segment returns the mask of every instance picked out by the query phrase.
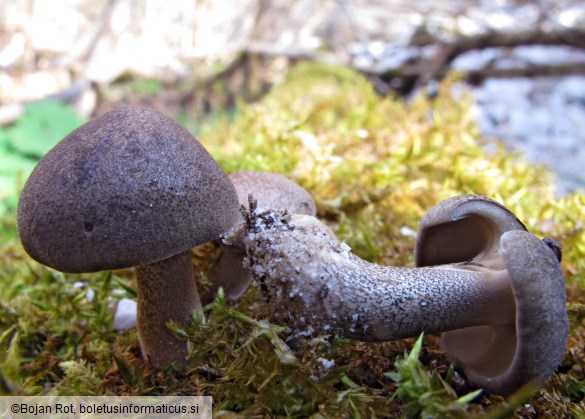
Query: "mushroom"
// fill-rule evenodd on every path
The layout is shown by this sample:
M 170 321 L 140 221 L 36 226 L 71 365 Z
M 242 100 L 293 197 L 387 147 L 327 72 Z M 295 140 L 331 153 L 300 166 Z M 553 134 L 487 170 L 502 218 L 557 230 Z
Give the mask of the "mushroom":
M 514 300 L 515 316 L 504 325 L 487 325 L 464 328 L 443 333 L 441 337 L 441 346 L 449 358 L 453 359 L 471 380 L 488 391 L 500 394 L 508 394 L 530 381 L 543 382 L 555 369 L 563 358 L 568 332 L 568 322 L 564 282 L 559 263 L 561 259 L 561 246 L 557 239 L 545 238 L 541 241 L 525 231 L 524 227 L 512 213 L 496 202 L 477 195 L 465 195 L 443 201 L 430 210 L 423 218 L 420 223 L 415 252 L 415 263 L 417 267 L 450 264 L 467 261 L 470 266 L 480 262 L 479 272 L 486 266 L 496 270 L 503 257 L 508 274 Z
M 297 214 L 316 215 L 316 206 L 314 200 L 308 192 L 296 183 L 279 174 L 260 172 L 245 171 L 230 174 L 229 177 L 236 190 L 240 205 L 248 211 L 248 201 L 250 193 L 257 198 L 257 205 L 262 208 L 270 208 L 278 210 L 287 210 L 292 213 Z M 223 243 L 225 244 L 217 261 L 207 273 L 209 280 L 209 288 L 201 293 L 202 304 L 210 303 L 221 286 L 229 298 L 235 301 L 246 292 L 251 281 L 250 271 L 244 267 L 243 263 L 246 253 L 243 240 L 238 239 L 231 243 Z M 242 216 L 233 228 L 234 232 L 244 228 L 244 220 Z
M 311 216 L 289 214 L 271 210 L 259 211 L 251 206 L 247 233 L 244 238 L 251 270 L 266 301 L 272 320 L 288 325 L 295 336 L 311 336 L 322 333 L 369 341 L 382 341 L 417 336 L 421 333 L 455 332 L 445 335 L 444 346 L 455 359 L 468 365 L 464 370 L 470 378 L 490 392 L 508 394 L 529 381 L 541 382 L 549 376 L 562 358 L 568 331 L 563 278 L 559 263 L 552 250 L 543 242 L 530 234 L 511 212 L 491 199 L 471 195 L 449 200 L 433 210 L 421 223 L 416 257 L 418 263 L 433 264 L 437 260 L 444 265 L 412 268 L 384 267 L 363 260 L 352 254 L 346 243 L 341 243 L 330 229 Z M 543 308 L 547 311 L 536 315 Z M 439 222 L 442 217 L 447 223 Z
M 18 209 L 18 232 L 24 248 L 32 258 L 52 268 L 69 273 L 76 273 L 136 267 L 138 291 L 137 312 L 138 337 L 143 354 L 155 368 L 185 359 L 188 344 L 175 337 L 167 325 L 170 320 L 186 324 L 194 313 L 201 310 L 190 257 L 189 248 L 219 237 L 240 218 L 236 192 L 228 177 L 198 141 L 175 121 L 153 110 L 133 108 L 119 108 L 99 116 L 71 133 L 43 157 L 29 178 L 21 194 Z

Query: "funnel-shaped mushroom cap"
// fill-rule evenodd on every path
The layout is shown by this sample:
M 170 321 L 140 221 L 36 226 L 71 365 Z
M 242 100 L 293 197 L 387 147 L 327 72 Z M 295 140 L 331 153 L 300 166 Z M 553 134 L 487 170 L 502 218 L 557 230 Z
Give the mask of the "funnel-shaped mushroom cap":
M 120 108 L 99 116 L 71 133 L 53 148 L 39 163 L 29 178 L 21 195 L 18 210 L 18 231 L 24 248 L 37 261 L 65 272 L 87 272 L 128 267 L 155 262 L 185 251 L 194 246 L 218 237 L 232 226 L 239 216 L 237 194 L 227 176 L 208 153 L 192 135 L 173 120 L 153 110 L 130 108 Z
M 508 272 L 516 306 L 515 322 L 508 325 L 483 326 L 466 328 L 443 333 L 441 345 L 449 357 L 455 360 L 469 378 L 489 392 L 506 395 L 514 391 L 529 382 L 541 383 L 552 374 L 562 359 L 568 335 L 568 320 L 566 310 L 566 297 L 563 276 L 558 260 L 549 247 L 536 237 L 526 231 L 510 231 L 502 234 L 499 249 Z
M 420 267 L 440 265 L 467 261 L 479 257 L 485 260 L 492 252 L 496 251 L 500 238 L 504 232 L 515 230 L 526 230 L 525 226 L 506 208 L 492 199 L 478 195 L 464 195 L 451 198 L 441 202 L 429 210 L 420 221 L 417 235 L 415 253 L 415 264 Z

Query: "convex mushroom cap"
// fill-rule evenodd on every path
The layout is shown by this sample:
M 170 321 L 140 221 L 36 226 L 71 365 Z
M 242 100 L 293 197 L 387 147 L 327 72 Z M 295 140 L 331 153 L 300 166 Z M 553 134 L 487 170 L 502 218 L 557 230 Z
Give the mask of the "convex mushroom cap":
M 503 295 L 499 303 L 499 311 L 514 310 L 508 321 L 445 332 L 442 336 L 441 346 L 471 380 L 488 391 L 507 395 L 530 381 L 541 383 L 553 373 L 563 357 L 568 334 L 568 320 L 566 310 L 566 297 L 563 276 L 559 263 L 560 251 L 558 241 L 553 242 L 558 249 L 558 256 L 548 243 L 552 240 L 540 240 L 527 232 L 523 224 L 507 209 L 493 200 L 475 195 L 466 195 L 445 200 L 434 207 L 421 219 L 416 245 L 415 256 L 416 266 L 430 266 L 446 264 L 464 263 L 468 269 L 505 269 L 513 296 L 513 301 Z
M 236 192 L 227 176 L 203 147 L 191 134 L 171 119 L 153 110 L 133 108 L 120 108 L 99 116 L 71 133 L 44 156 L 32 173 L 21 194 L 18 209 L 18 233 L 25 249 L 35 260 L 58 270 L 71 273 L 89 272 L 137 266 L 138 290 L 138 333 L 143 352 L 156 366 L 176 361 L 186 355 L 186 345 L 174 337 L 165 324 L 170 320 L 187 322 L 193 311 L 200 308 L 188 251 L 192 247 L 219 237 L 232 226 L 240 216 Z
M 61 141 L 39 162 L 22 191 L 18 209 L 18 233 L 25 249 L 35 260 L 60 271 L 74 273 L 123 268 L 154 262 L 185 251 L 196 245 L 216 238 L 230 228 L 239 216 L 236 193 L 227 176 L 203 147 L 188 131 L 166 116 L 149 109 L 119 108 L 98 117 L 74 131 Z
M 230 174 L 229 178 L 235 187 L 240 205 L 248 210 L 249 195 L 252 195 L 260 208 L 270 208 L 278 210 L 286 210 L 292 214 L 316 215 L 316 205 L 309 192 L 293 181 L 279 174 L 262 172 L 243 171 Z M 231 232 L 236 232 L 235 240 L 225 239 L 226 244 L 218 260 L 207 274 L 210 281 L 210 286 L 202 295 L 202 300 L 204 304 L 211 301 L 219 287 L 222 287 L 229 298 L 235 300 L 242 296 L 248 288 L 251 281 L 250 273 L 243 265 L 246 250 L 242 238 L 236 235 L 244 226 L 244 218 L 240 217 Z
M 245 171 L 230 174 L 229 177 L 235 188 L 240 205 L 249 211 L 249 200 L 251 195 L 255 201 L 258 209 L 270 209 L 282 211 L 286 210 L 291 214 L 301 214 L 314 216 L 316 213 L 316 205 L 310 193 L 295 182 L 279 174 L 263 172 Z M 234 243 L 230 243 L 231 246 L 237 247 L 245 251 L 245 246 L 239 237 Z M 236 230 L 244 227 L 244 218 L 240 218 L 238 223 L 235 228 Z

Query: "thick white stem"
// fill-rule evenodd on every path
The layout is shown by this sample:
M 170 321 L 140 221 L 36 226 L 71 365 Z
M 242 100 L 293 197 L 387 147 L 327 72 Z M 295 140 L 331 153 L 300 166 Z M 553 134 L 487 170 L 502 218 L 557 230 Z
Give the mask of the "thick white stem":
M 350 253 L 349 248 L 338 241 L 334 234 L 314 217 L 304 216 L 283 217 L 274 213 L 253 217 L 245 240 L 251 270 L 268 302 L 273 320 L 280 324 L 284 323 L 300 334 L 330 333 L 362 340 L 381 341 L 416 336 L 422 332 L 433 333 L 486 324 L 514 324 L 514 300 L 506 270 L 482 272 L 476 265 L 444 266 L 432 268 L 406 268 L 382 267 L 365 261 Z

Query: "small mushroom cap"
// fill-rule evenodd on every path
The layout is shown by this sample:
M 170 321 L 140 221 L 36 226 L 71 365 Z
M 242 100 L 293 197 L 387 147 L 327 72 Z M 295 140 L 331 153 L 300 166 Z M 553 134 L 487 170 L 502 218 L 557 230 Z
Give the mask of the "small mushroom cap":
M 262 172 L 243 171 L 234 173 L 228 176 L 234 185 L 237 192 L 240 204 L 247 208 L 250 194 L 257 200 L 257 204 L 259 208 L 282 210 L 286 209 L 292 214 L 316 215 L 316 205 L 310 193 L 293 181 L 279 174 Z
M 508 325 L 491 325 L 461 329 L 443 333 L 441 345 L 449 357 L 455 360 L 471 380 L 489 392 L 506 395 L 511 393 L 529 382 L 541 383 L 551 375 L 562 360 L 568 335 L 568 319 L 566 309 L 566 296 L 562 270 L 554 252 L 542 241 L 528 232 L 517 230 L 506 232 L 502 235 L 499 248 L 508 272 L 516 306 L 515 322 Z
M 312 197 L 309 192 L 293 181 L 281 175 L 273 173 L 248 171 L 243 171 L 230 174 L 229 178 L 235 187 L 240 205 L 249 210 L 249 197 L 251 194 L 257 203 L 257 207 L 263 209 L 286 210 L 291 214 L 301 214 L 314 216 L 316 213 L 316 205 Z M 233 249 L 238 248 L 243 254 L 246 250 L 241 237 L 229 245 Z M 241 216 L 233 230 L 239 230 L 244 224 L 244 220 Z
M 440 265 L 467 261 L 476 258 L 486 259 L 493 252 L 497 250 L 500 238 L 504 232 L 515 230 L 527 230 L 512 212 L 494 200 L 480 195 L 461 195 L 442 201 L 426 213 L 420 221 L 417 235 L 415 253 L 415 264 L 419 267 Z
M 123 268 L 155 262 L 185 251 L 194 246 L 218 237 L 230 228 L 240 216 L 236 191 L 227 176 L 203 147 L 189 132 L 167 116 L 152 110 L 126 107 L 114 110 L 99 116 L 71 133 L 60 142 L 40 161 L 25 185 L 18 205 L 18 231 L 25 250 L 37 261 L 61 271 L 74 273 Z
M 272 173 L 247 171 L 243 171 L 228 175 L 236 190 L 240 204 L 249 210 L 249 196 L 252 195 L 257 202 L 258 207 L 279 210 L 286 210 L 292 214 L 301 214 L 314 216 L 316 212 L 316 205 L 309 192 L 293 181 L 281 175 Z M 241 297 L 248 289 L 251 279 L 249 271 L 243 267 L 243 260 L 245 256 L 245 246 L 241 236 L 224 248 L 221 255 L 216 263 L 207 274 L 210 280 L 210 288 L 202 293 L 202 301 L 206 303 L 212 300 L 219 287 L 223 287 L 226 294 L 230 299 L 235 300 Z M 233 230 L 239 230 L 244 224 L 244 219 L 240 218 L 239 223 Z

